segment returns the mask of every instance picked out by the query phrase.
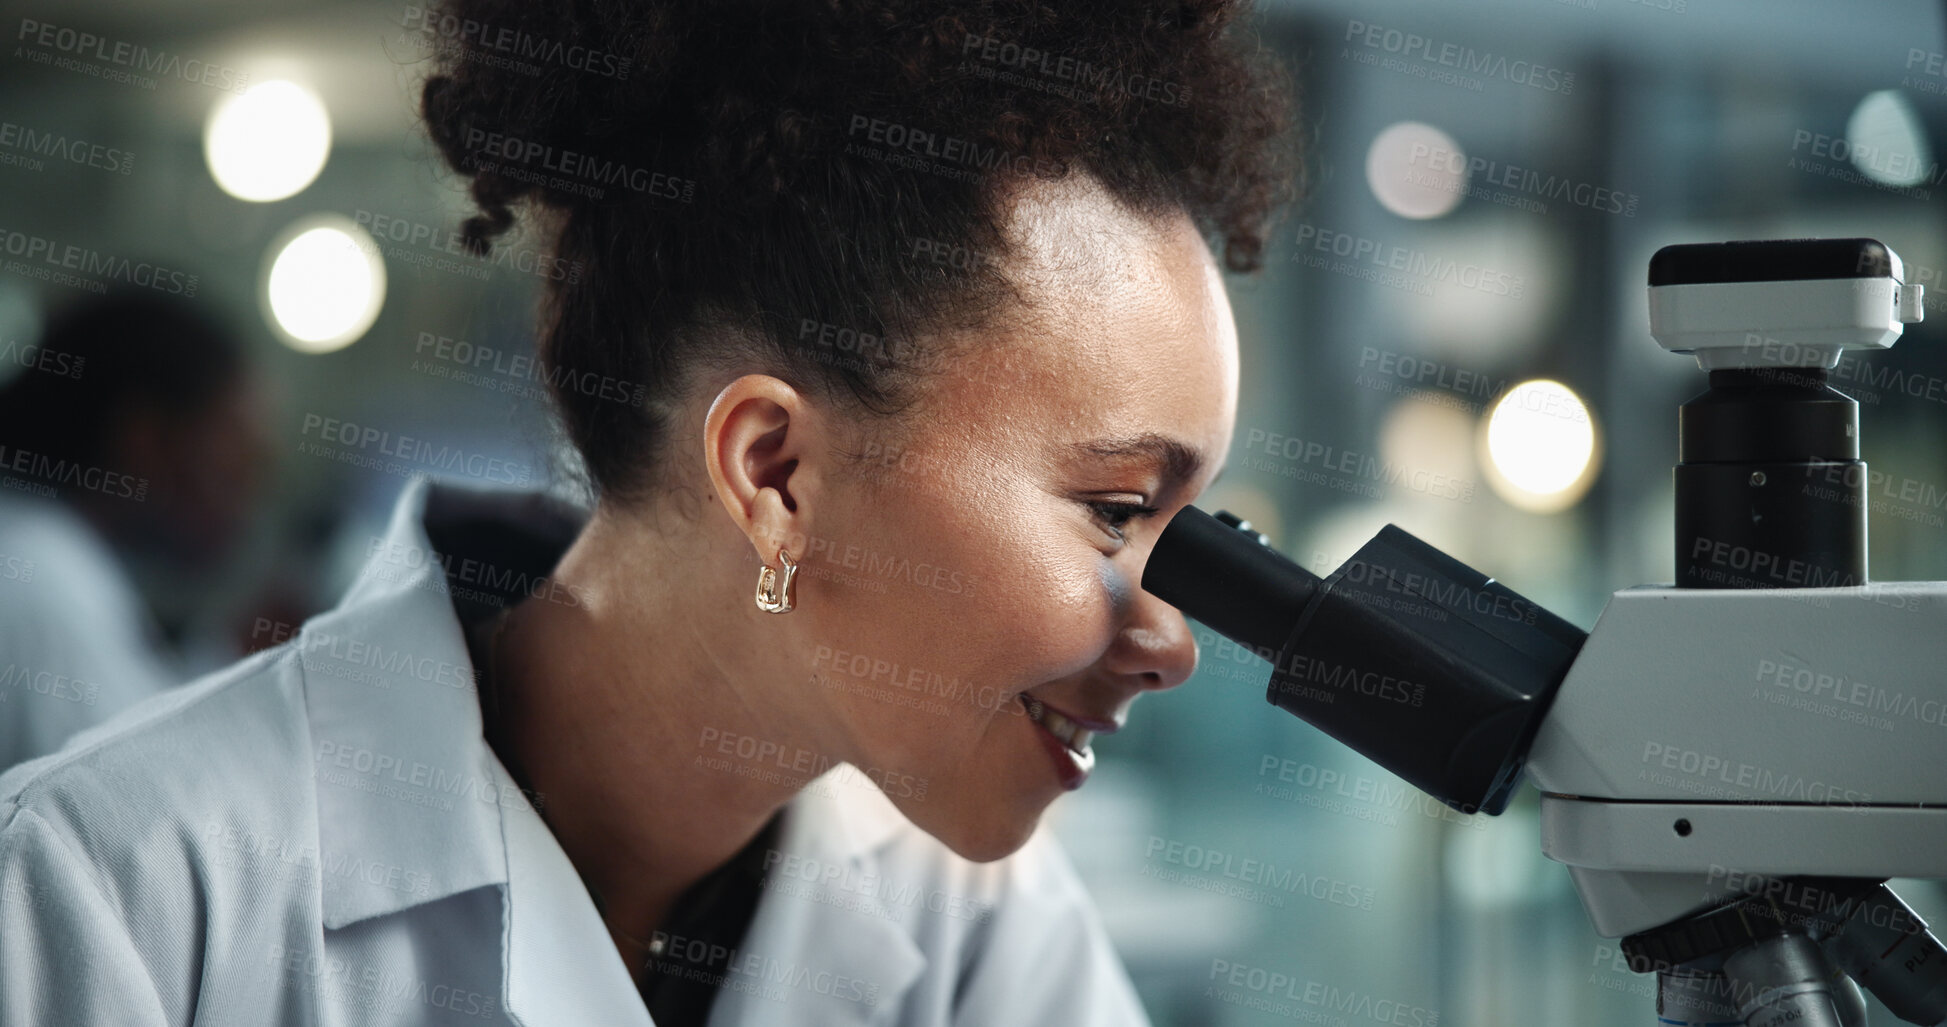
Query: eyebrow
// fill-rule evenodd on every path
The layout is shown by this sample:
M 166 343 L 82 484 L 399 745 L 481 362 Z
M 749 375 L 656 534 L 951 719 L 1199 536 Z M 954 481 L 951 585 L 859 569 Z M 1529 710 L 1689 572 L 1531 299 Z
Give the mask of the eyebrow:
M 1143 457 L 1160 464 L 1166 491 L 1181 488 L 1194 479 L 1204 466 L 1204 455 L 1193 446 L 1173 437 L 1154 432 L 1146 432 L 1135 435 L 1099 438 L 1072 443 L 1070 448 L 1082 454 L 1103 458 Z

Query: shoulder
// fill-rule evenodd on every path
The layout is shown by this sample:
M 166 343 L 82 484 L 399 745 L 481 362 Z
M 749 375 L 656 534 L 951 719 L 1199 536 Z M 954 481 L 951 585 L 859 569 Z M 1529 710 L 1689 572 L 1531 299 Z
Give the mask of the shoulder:
M 199 847 L 203 839 L 220 837 L 221 825 L 241 808 L 255 806 L 280 812 L 266 821 L 288 820 L 291 787 L 303 781 L 308 741 L 303 715 L 302 683 L 291 649 L 279 646 L 148 700 L 74 736 L 63 749 L 0 772 L 0 837 L 14 830 L 22 812 L 30 813 L 84 859 L 122 874 L 157 865 L 168 851 Z
M 316 905 L 316 858 L 302 855 L 316 840 L 315 804 L 308 781 L 300 677 L 289 670 L 288 654 L 272 650 L 151 700 L 75 737 L 66 748 L 0 773 L 0 883 L 90 960 L 120 960 L 118 975 L 149 986 L 168 1022 L 185 1022 L 196 1006 L 202 966 L 239 967 L 236 952 L 285 937 L 285 925 Z

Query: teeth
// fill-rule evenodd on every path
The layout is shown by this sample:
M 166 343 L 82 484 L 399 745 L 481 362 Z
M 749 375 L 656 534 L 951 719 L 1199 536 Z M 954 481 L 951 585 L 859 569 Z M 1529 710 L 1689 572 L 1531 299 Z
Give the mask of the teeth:
M 1029 717 L 1045 728 L 1072 751 L 1078 754 L 1087 754 L 1093 731 L 1081 727 L 1073 721 L 1034 698 L 1022 696 Z

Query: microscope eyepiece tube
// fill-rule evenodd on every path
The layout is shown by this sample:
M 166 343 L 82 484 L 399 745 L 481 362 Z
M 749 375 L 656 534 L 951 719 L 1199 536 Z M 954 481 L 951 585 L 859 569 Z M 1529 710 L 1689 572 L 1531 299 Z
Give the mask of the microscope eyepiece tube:
M 1225 519 L 1186 506 L 1159 537 L 1144 572 L 1143 587 L 1213 629 L 1262 654 L 1273 664 L 1266 698 L 1457 810 L 1495 814 L 1505 809 L 1549 702 L 1587 637 L 1580 629 L 1396 527 L 1388 526 L 1333 574 L 1321 581 Z
M 1245 523 L 1221 511 L 1215 516 L 1187 505 L 1170 522 L 1146 564 L 1143 587 L 1226 637 L 1247 646 L 1270 662 L 1283 647 L 1292 627 L 1314 595 L 1320 579 L 1267 545 L 1256 532 L 1238 528 Z

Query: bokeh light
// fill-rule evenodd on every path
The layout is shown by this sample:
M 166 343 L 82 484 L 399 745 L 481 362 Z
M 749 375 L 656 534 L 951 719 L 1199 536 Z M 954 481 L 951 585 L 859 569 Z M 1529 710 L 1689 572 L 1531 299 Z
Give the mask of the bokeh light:
M 1452 211 L 1463 197 L 1468 181 L 1467 157 L 1452 136 L 1431 125 L 1412 121 L 1396 123 L 1379 133 L 1369 147 L 1366 163 L 1367 181 L 1376 199 L 1388 210 L 1399 216 L 1418 220 L 1438 218 Z
M 1552 512 L 1568 508 L 1582 497 L 1598 469 L 1597 437 L 1593 417 L 1583 400 L 1569 387 L 1555 380 L 1533 379 L 1511 386 L 1488 414 L 1483 433 L 1489 483 L 1500 496 L 1516 507 L 1539 512 Z
M 225 98 L 213 108 L 204 131 L 205 156 L 212 176 L 226 193 L 249 202 L 268 202 L 292 196 L 314 182 L 325 163 L 331 146 L 330 118 L 321 100 L 309 90 L 285 79 L 262 82 L 240 94 Z
M 287 242 L 273 248 L 261 295 L 272 325 L 287 344 L 303 353 L 326 353 L 345 347 L 363 335 L 372 325 L 383 303 L 386 286 L 384 265 L 375 241 L 350 219 L 329 215 L 303 221 L 286 232 Z
M 1931 152 L 1918 115 L 1908 100 L 1898 90 L 1882 90 L 1867 94 L 1849 117 L 1846 129 L 1847 156 L 1862 174 L 1880 183 L 1900 187 L 1916 185 L 1926 179 L 1932 164 Z

